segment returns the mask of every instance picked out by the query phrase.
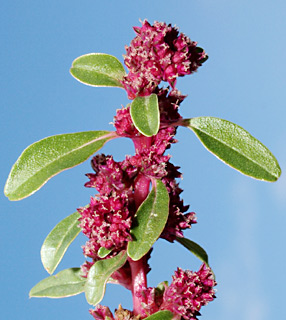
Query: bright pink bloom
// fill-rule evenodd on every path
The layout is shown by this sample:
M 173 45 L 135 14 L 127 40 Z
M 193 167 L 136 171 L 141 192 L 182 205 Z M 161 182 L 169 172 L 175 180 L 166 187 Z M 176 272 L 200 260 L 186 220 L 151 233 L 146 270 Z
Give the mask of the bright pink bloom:
M 144 318 L 160 310 L 170 310 L 174 315 L 174 319 L 181 319 L 181 317 L 187 320 L 197 320 L 197 316 L 199 316 L 201 307 L 207 304 L 215 298 L 215 291 L 213 288 L 216 284 L 211 269 L 204 264 L 203 263 L 198 272 L 193 272 L 189 270 L 185 271 L 179 268 L 176 270 L 172 283 L 168 286 L 166 283 L 160 290 L 157 288 L 142 288 L 141 292 L 136 294 L 140 300 L 142 306 L 141 315 Z
M 84 185 L 87 187 L 92 187 L 97 189 L 100 194 L 108 196 L 110 194 L 114 191 L 119 192 L 127 191 L 130 185 L 128 177 L 125 177 L 125 174 L 121 167 L 120 163 L 114 161 L 112 156 L 105 156 L 104 154 L 100 154 L 95 156 L 91 161 L 92 168 L 94 169 L 95 173 L 90 173 L 85 175 L 91 180 Z
M 81 215 L 80 222 L 80 226 L 83 232 L 89 239 L 84 247 L 84 254 L 89 257 L 96 259 L 98 259 L 97 252 L 101 246 L 107 249 L 112 249 L 114 253 L 126 248 L 127 243 L 132 240 L 130 233 L 133 213 L 135 212 L 129 209 L 132 208 L 132 203 L 130 206 L 130 201 L 126 194 L 121 193 L 117 194 L 115 192 L 108 196 L 92 197 L 88 207 L 77 209 Z
M 137 35 L 131 42 L 130 46 L 126 48 L 126 53 L 124 61 L 129 71 L 122 82 L 128 94 L 129 99 L 133 99 L 137 96 L 148 96 L 154 91 L 161 81 L 166 81 L 170 84 L 172 88 L 175 88 L 176 80 L 177 76 L 182 76 L 193 73 L 208 57 L 203 50 L 197 47 L 197 43 L 192 41 L 182 33 L 179 34 L 178 30 L 170 25 L 160 22 L 155 21 L 153 27 L 147 20 L 143 20 L 142 27 L 133 27 Z
M 114 118 L 114 125 L 116 129 L 116 133 L 120 136 L 132 138 L 138 136 L 142 136 L 139 132 L 135 127 L 132 121 L 130 114 L 130 108 L 128 105 L 128 107 L 120 109 L 118 109 L 115 117 Z
M 178 268 L 173 277 L 173 280 L 169 287 L 165 291 L 163 297 L 163 302 L 159 310 L 168 310 L 182 317 L 187 320 L 197 320 L 201 307 L 207 304 L 215 298 L 215 291 L 213 288 L 216 284 L 213 274 L 210 268 L 203 264 L 200 268 L 198 272 L 193 272 L 188 270 L 184 271 L 182 269 Z

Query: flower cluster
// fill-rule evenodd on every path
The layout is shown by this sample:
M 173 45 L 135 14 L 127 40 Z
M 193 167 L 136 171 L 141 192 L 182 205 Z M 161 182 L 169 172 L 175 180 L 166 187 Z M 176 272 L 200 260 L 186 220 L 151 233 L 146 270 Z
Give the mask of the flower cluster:
M 166 126 L 167 123 L 176 121 L 181 118 L 178 112 L 179 104 L 186 98 L 177 91 L 173 91 L 168 95 L 168 89 L 160 89 L 158 93 L 162 127 L 156 136 L 148 138 L 139 133 L 133 124 L 128 107 L 118 110 L 113 123 L 119 136 L 129 137 L 133 140 L 137 153 L 133 156 L 128 156 L 121 162 L 115 162 L 112 156 L 98 155 L 93 158 L 91 162 L 94 173 L 87 174 L 89 180 L 84 186 L 96 188 L 99 193 L 97 197 L 92 197 L 89 206 L 78 210 L 81 214 L 80 225 L 84 233 L 89 239 L 84 248 L 84 254 L 96 261 L 98 257 L 98 250 L 102 247 L 113 250 L 113 254 L 126 248 L 127 243 L 132 240 L 130 232 L 133 217 L 136 210 L 135 205 L 136 199 L 135 195 L 136 183 L 141 175 L 150 180 L 154 178 L 162 180 L 165 185 L 170 196 L 169 211 L 169 218 L 161 237 L 172 242 L 178 236 L 183 236 L 182 230 L 189 228 L 197 221 L 194 212 L 185 213 L 189 207 L 184 205 L 180 197 L 181 190 L 176 181 L 182 174 L 178 171 L 179 167 L 174 166 L 170 161 L 170 156 L 163 153 L 175 142 L 174 136 L 176 132 L 176 128 L 172 126 Z
M 90 314 L 97 320 L 138 320 L 141 318 L 138 316 L 134 316 L 131 311 L 127 310 L 128 309 L 123 309 L 121 305 L 119 305 L 119 308 L 115 311 L 115 315 L 113 317 L 113 315 L 109 308 L 104 306 L 98 305 L 94 310 L 90 310 Z
M 129 47 L 126 47 L 126 53 L 124 61 L 129 71 L 122 82 L 127 92 L 130 99 L 134 99 L 137 96 L 147 96 L 151 94 L 161 81 L 167 81 L 174 89 L 177 77 L 190 74 L 197 70 L 207 58 L 206 54 L 201 48 L 197 47 L 197 43 L 192 41 L 182 33 L 179 33 L 177 29 L 171 26 L 161 22 L 156 22 L 152 25 L 146 20 L 142 23 L 142 27 L 133 27 L 138 36 L 133 39 Z
M 164 291 L 163 302 L 160 307 L 161 310 L 168 310 L 178 315 L 187 320 L 196 320 L 200 314 L 199 312 L 202 306 L 204 306 L 215 298 L 215 292 L 213 288 L 216 284 L 213 274 L 210 269 L 203 264 L 198 272 L 192 272 L 188 270 L 184 271 L 180 268 L 176 271 L 171 285 Z
M 131 229 L 137 209 L 146 198 L 155 179 L 162 181 L 169 195 L 169 216 L 160 237 L 172 242 L 178 237 L 183 237 L 183 231 L 196 222 L 195 212 L 188 212 L 189 206 L 185 205 L 180 196 L 182 191 L 177 181 L 181 176 L 179 168 L 170 162 L 171 157 L 166 152 L 176 140 L 175 136 L 178 125 L 182 119 L 178 108 L 185 98 L 175 87 L 177 77 L 193 73 L 207 58 L 204 51 L 177 29 L 164 23 L 155 22 L 153 26 L 144 20 L 141 27 L 134 28 L 137 35 L 126 49 L 127 52 L 124 61 L 130 72 L 123 78 L 122 83 L 130 99 L 140 96 L 157 95 L 160 114 L 160 127 L 158 133 L 151 137 L 144 136 L 135 128 L 130 113 L 130 106 L 117 110 L 114 122 L 117 137 L 127 137 L 133 141 L 136 153 L 120 162 L 115 161 L 112 156 L 103 154 L 95 156 L 90 163 L 95 172 L 87 174 L 89 180 L 84 186 L 97 189 L 98 194 L 91 198 L 89 205 L 78 210 L 81 215 L 79 220 L 81 229 L 88 239 L 83 248 L 84 255 L 92 259 L 81 266 L 85 276 L 96 261 L 113 257 L 127 248 L 128 242 L 132 241 Z M 125 264 L 111 275 L 112 282 L 118 283 L 131 290 L 135 303 L 133 311 L 124 310 L 121 306 L 112 314 L 108 307 L 99 305 L 89 313 L 97 320 L 125 320 L 143 318 L 162 310 L 170 310 L 174 315 L 174 319 L 196 320 L 201 307 L 214 299 L 214 290 L 215 282 L 210 268 L 203 264 L 198 272 L 184 271 L 178 268 L 169 287 L 166 283 L 161 289 L 147 287 L 146 276 L 150 269 L 148 262 L 152 249 L 138 261 L 134 261 L 129 257 Z M 158 88 L 160 81 L 167 81 L 171 88 Z M 100 255 L 101 249 L 108 254 Z
M 137 293 L 141 304 L 141 317 L 144 318 L 159 311 L 168 310 L 174 314 L 174 319 L 197 320 L 197 316 L 199 316 L 201 307 L 206 305 L 215 299 L 215 291 L 213 288 L 216 284 L 211 269 L 204 264 L 203 263 L 198 272 L 194 272 L 187 270 L 185 271 L 179 268 L 177 269 L 170 285 L 163 283 L 160 288 L 147 288 Z M 95 309 L 90 311 L 95 320 L 103 320 L 109 318 L 118 320 L 118 311 L 123 312 L 121 305 L 115 313 L 115 317 L 114 318 L 109 308 L 99 305 Z M 125 310 L 126 317 L 123 319 L 130 319 L 135 318 L 133 314 Z

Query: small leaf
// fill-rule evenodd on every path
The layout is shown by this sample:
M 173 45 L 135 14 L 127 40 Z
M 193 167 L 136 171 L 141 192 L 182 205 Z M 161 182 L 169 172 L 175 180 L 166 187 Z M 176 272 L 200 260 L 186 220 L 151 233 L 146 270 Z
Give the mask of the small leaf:
M 176 237 L 176 240 L 191 252 L 196 256 L 203 262 L 208 266 L 209 266 L 208 261 L 208 256 L 205 250 L 200 246 L 196 243 L 186 238 L 180 237 Z
M 86 279 L 81 276 L 81 272 L 80 268 L 69 268 L 71 269 L 66 269 L 60 272 L 56 275 L 45 278 L 32 288 L 29 294 L 30 297 L 39 297 L 60 298 L 67 297 L 79 294 L 84 291 L 84 286 Z
M 225 163 L 244 174 L 260 180 L 268 181 L 272 182 L 277 180 L 281 174 L 281 170 L 276 159 L 268 149 L 260 142 L 238 125 L 222 119 L 211 117 L 200 117 L 186 120 L 184 122 L 197 136 L 205 147 L 216 156 Z
M 115 132 L 101 131 L 89 131 L 83 132 L 57 135 L 49 137 L 34 143 L 24 150 L 12 168 L 7 180 L 4 190 L 5 195 L 11 200 L 20 200 L 31 195 L 39 189 L 52 177 L 62 171 L 78 165 L 87 159 L 103 146 L 107 141 L 116 137 Z
M 55 270 L 62 259 L 67 249 L 71 243 L 77 236 L 80 232 L 82 230 L 78 227 L 79 223 L 78 218 L 79 220 L 80 215 L 77 211 L 64 219 L 54 227 L 45 240 L 42 246 L 41 251 L 41 259 L 44 267 L 48 273 L 52 274 Z
M 161 310 L 163 311 L 159 311 L 144 319 L 145 320 L 170 320 L 174 317 L 173 313 L 167 310 Z
M 123 66 L 117 58 L 111 55 L 99 53 L 91 53 L 79 57 L 73 61 L 72 66 L 70 70 L 71 74 L 79 81 L 85 84 L 97 87 L 124 87 L 120 82 L 125 74 L 125 71 Z
M 101 247 L 98 251 L 98 255 L 100 258 L 104 258 L 113 250 L 111 249 L 106 249 L 105 247 Z
M 158 98 L 156 94 L 151 94 L 150 96 L 144 97 L 137 97 L 132 101 L 130 111 L 131 117 L 134 124 L 138 131 L 144 135 L 150 137 L 157 134 L 160 124 L 160 116 L 158 102 Z
M 131 233 L 134 240 L 128 243 L 127 251 L 129 257 L 136 261 L 142 258 L 151 248 L 155 242 L 159 237 L 163 230 L 167 221 L 169 212 L 169 196 L 166 188 L 164 184 L 159 180 L 154 180 L 153 187 L 147 198 L 144 201 L 138 209 L 135 216 L 133 225 L 131 229 Z
M 99 303 L 103 298 L 105 291 L 106 284 L 113 272 L 114 272 L 123 266 L 127 259 L 126 251 L 122 251 L 116 256 L 109 259 L 101 260 L 95 262 L 93 266 L 90 268 L 85 286 L 85 293 L 87 302 L 91 304 L 91 305 L 95 305 Z
M 156 293 L 158 293 L 158 295 L 163 295 L 163 294 L 166 289 L 167 286 L 168 288 L 168 281 L 164 281 L 160 283 L 159 283 L 155 289 Z

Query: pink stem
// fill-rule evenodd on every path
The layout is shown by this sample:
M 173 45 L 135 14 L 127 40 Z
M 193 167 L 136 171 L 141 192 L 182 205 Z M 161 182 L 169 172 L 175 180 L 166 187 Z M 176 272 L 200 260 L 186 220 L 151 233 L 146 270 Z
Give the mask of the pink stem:
M 144 149 L 149 149 L 151 145 L 152 139 L 151 137 L 140 136 L 132 139 L 135 147 L 136 153 L 139 152 L 144 151 Z
M 142 290 L 146 289 L 147 288 L 146 267 L 147 262 L 145 257 L 144 257 L 137 261 L 134 261 L 130 258 L 128 258 L 129 264 L 130 264 L 132 280 L 132 287 L 133 307 L 133 311 L 134 315 L 137 315 L 141 313 L 141 304 L 140 295 L 142 294 Z
M 136 210 L 146 198 L 149 192 L 150 184 L 150 179 L 142 174 L 140 172 L 135 182 L 134 198 L 135 200 Z
M 147 288 L 147 280 L 146 276 L 147 264 L 147 260 L 145 256 L 138 261 L 134 261 L 130 258 L 128 258 L 131 270 L 132 283 L 131 288 L 133 300 L 133 311 L 134 315 L 141 314 L 141 307 L 140 296 L 143 290 Z M 149 193 L 150 183 L 150 179 L 141 173 L 139 173 L 137 178 L 135 182 L 134 191 L 134 195 L 136 210 L 146 198 Z M 152 140 L 151 137 L 140 136 L 132 139 L 135 147 L 136 153 L 138 153 L 150 148 Z

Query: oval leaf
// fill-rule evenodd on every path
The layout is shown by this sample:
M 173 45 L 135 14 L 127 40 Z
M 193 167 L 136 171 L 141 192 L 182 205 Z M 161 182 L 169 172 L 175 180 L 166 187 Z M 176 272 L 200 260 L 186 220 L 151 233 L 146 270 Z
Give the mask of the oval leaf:
M 134 218 L 134 223 L 131 229 L 131 233 L 134 241 L 129 242 L 127 248 L 128 256 L 132 259 L 136 261 L 142 258 L 151 248 L 155 242 L 159 237 L 163 230 L 167 221 L 169 212 L 169 196 L 166 188 L 164 184 L 159 180 L 154 180 L 153 187 L 147 198 L 144 201 L 138 209 Z
M 97 253 L 100 258 L 104 258 L 109 255 L 110 252 L 111 254 L 112 250 L 113 249 L 107 249 L 103 247 L 101 247 L 98 251 L 98 253 Z
M 170 320 L 174 317 L 173 313 L 167 310 L 161 310 L 163 311 L 159 311 L 144 319 L 145 320 Z
M 144 97 L 137 97 L 132 101 L 130 111 L 131 117 L 134 124 L 138 131 L 144 135 L 150 137 L 157 134 L 160 124 L 160 116 L 158 102 L 158 98 L 156 94 L 151 94 L 150 96 Z
M 64 219 L 54 227 L 45 240 L 42 246 L 41 251 L 41 257 L 42 263 L 44 267 L 48 273 L 52 274 L 62 259 L 67 249 L 71 243 L 77 236 L 81 230 L 78 226 L 79 222 L 78 220 L 81 215 L 77 211 Z
M 205 250 L 200 246 L 196 243 L 186 238 L 180 237 L 176 237 L 176 240 L 191 252 L 203 262 L 208 266 L 209 266 L 208 261 L 208 256 Z
M 197 136 L 206 148 L 225 163 L 244 174 L 260 180 L 268 181 L 272 182 L 277 180 L 281 174 L 281 170 L 276 159 L 268 149 L 260 142 L 238 125 L 222 119 L 211 117 L 199 117 L 196 118 L 185 120 L 188 126 Z
M 123 66 L 117 58 L 111 55 L 99 53 L 91 53 L 79 57 L 73 61 L 72 66 L 70 70 L 71 74 L 79 81 L 85 84 L 97 87 L 124 87 L 120 82 L 125 74 L 125 71 Z
M 91 305 L 95 305 L 99 303 L 103 298 L 105 291 L 106 284 L 113 272 L 122 267 L 127 260 L 127 256 L 126 251 L 122 251 L 116 256 L 109 259 L 102 260 L 95 262 L 93 266 L 90 268 L 85 286 L 85 293 L 87 302 L 91 304 Z
M 60 272 L 56 275 L 45 278 L 32 288 L 29 294 L 30 297 L 41 297 L 58 298 L 67 297 L 71 296 L 76 295 L 84 291 L 84 287 L 86 279 L 81 276 L 81 272 L 80 268 L 69 268 L 71 269 L 66 269 Z
M 88 131 L 76 133 L 56 135 L 46 138 L 35 143 L 26 148 L 20 156 L 12 168 L 7 180 L 4 191 L 5 195 L 11 200 L 19 200 L 29 196 L 39 189 L 52 177 L 62 171 L 78 165 L 87 159 L 104 145 L 107 141 L 116 137 L 114 132 L 102 131 Z

